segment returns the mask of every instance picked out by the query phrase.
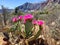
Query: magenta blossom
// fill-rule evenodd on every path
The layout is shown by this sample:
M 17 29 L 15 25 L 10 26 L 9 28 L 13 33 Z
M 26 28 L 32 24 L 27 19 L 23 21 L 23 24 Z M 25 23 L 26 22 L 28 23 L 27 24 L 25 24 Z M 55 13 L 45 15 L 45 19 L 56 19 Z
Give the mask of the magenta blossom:
M 30 20 L 34 19 L 33 18 L 33 15 L 30 14 L 26 14 L 24 17 L 24 19 L 25 21 Z
M 24 20 L 23 22 L 25 25 L 26 21 L 26 20 Z
M 40 20 L 36 23 L 40 26 L 42 26 L 44 23 L 44 21 L 42 20 Z
M 17 18 L 15 17 L 13 18 L 12 19 L 13 22 L 17 22 Z
M 34 20 L 33 19 L 32 24 L 36 25 L 37 24 L 37 20 Z
M 23 16 L 21 14 L 18 18 L 18 20 L 22 20 L 23 18 Z

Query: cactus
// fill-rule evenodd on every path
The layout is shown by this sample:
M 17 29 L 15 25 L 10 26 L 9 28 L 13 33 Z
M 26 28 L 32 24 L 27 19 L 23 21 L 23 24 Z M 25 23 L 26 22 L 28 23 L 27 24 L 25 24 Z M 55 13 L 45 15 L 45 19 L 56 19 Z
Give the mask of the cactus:
M 25 24 L 25 31 L 27 39 L 28 37 L 32 36 L 32 30 L 33 26 L 31 21 L 27 21 Z
M 28 42 L 29 42 L 36 39 L 40 36 L 42 30 L 42 26 L 39 26 L 39 30 L 36 35 L 32 36 L 29 38 L 28 37 Z
M 33 36 L 28 39 L 28 41 L 31 41 L 37 39 L 40 35 L 43 28 L 42 26 L 44 23 L 44 21 L 40 20 L 38 21 L 39 29 L 39 30 L 36 35 Z
M 27 44 L 25 45 L 28 45 L 29 42 L 38 38 L 40 35 L 43 27 L 42 26 L 44 23 L 44 21 L 40 20 L 36 21 L 38 20 L 33 20 L 34 16 L 33 18 L 33 15 L 29 14 L 25 15 L 24 17 L 20 16 L 19 17 L 20 20 L 19 19 L 16 23 L 16 19 L 12 20 L 15 22 L 15 27 L 19 34 L 20 35 L 24 38 L 22 39 L 26 39 L 25 43 Z M 39 26 L 39 31 L 35 34 L 33 36 L 32 28 L 33 30 L 33 25 L 34 27 L 34 31 L 35 29 L 35 25 L 38 24 Z M 25 26 L 24 32 L 21 32 L 21 25 L 20 21 L 23 21 L 23 22 Z M 24 20 L 22 20 L 22 19 L 23 19 Z M 17 32 L 16 31 L 16 33 L 17 33 Z
M 42 29 L 42 26 L 39 26 L 39 30 L 35 36 L 34 37 L 35 39 L 39 37 L 41 33 Z

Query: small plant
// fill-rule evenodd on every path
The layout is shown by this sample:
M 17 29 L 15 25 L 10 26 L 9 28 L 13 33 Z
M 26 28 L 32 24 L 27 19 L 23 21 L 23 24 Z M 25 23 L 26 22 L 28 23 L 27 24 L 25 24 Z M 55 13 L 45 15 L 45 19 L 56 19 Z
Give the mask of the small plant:
M 18 30 L 20 35 L 24 36 L 22 37 L 28 40 L 27 41 L 27 42 L 37 39 L 40 35 L 43 28 L 42 26 L 44 23 L 44 21 L 42 20 L 35 20 L 33 15 L 29 14 L 27 14 L 23 16 L 21 15 L 17 17 L 14 17 L 12 20 L 15 27 L 14 31 Z M 35 30 L 35 26 L 38 25 L 39 27 L 39 31 L 35 34 L 33 34 L 33 31 Z M 20 32 L 22 31 L 21 28 L 22 30 L 21 25 L 24 24 L 25 26 L 24 32 Z M 21 24 L 21 22 L 22 22 L 22 23 Z M 34 29 L 33 28 L 34 26 Z M 33 30 L 32 31 L 32 29 L 33 29 Z

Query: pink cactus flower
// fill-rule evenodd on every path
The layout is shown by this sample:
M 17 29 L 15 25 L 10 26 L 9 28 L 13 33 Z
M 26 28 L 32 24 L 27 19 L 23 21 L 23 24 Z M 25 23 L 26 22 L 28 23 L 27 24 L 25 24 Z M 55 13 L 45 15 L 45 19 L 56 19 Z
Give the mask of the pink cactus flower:
M 17 22 L 17 18 L 15 17 L 13 18 L 12 19 L 13 22 Z
M 28 21 L 26 20 L 32 20 L 33 19 L 33 15 L 29 14 L 27 14 L 24 16 L 24 20 Z
M 21 14 L 18 18 L 18 20 L 22 20 L 23 16 Z
M 26 21 L 26 20 L 24 20 L 23 22 L 25 25 Z
M 44 23 L 44 21 L 42 20 L 40 20 L 36 23 L 40 26 L 42 26 Z
M 32 24 L 36 25 L 37 24 L 37 20 L 34 20 L 33 19 Z

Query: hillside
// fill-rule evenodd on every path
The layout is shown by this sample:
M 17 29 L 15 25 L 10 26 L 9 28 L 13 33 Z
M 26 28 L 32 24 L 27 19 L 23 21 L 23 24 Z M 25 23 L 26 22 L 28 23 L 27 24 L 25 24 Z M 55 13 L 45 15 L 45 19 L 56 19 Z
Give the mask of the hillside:
M 56 39 L 57 40 L 59 40 L 60 38 L 60 0 L 48 0 L 48 2 L 46 6 L 45 5 L 44 10 L 49 12 L 50 13 L 45 16 L 43 16 L 44 20 L 46 20 L 46 22 L 50 29 L 50 34 L 52 34 L 52 37 Z
M 46 1 L 45 1 L 41 3 L 31 3 L 27 2 L 21 5 L 16 7 L 17 8 L 22 11 L 25 12 L 27 12 L 33 10 L 33 11 L 36 10 L 41 10 L 45 8 L 48 8 L 48 10 L 50 6 L 50 9 L 53 4 L 53 7 L 56 3 L 60 4 L 60 0 L 48 0 Z
M 24 12 L 27 12 L 33 10 L 37 10 L 41 9 L 45 7 L 47 3 L 47 1 L 46 1 L 42 3 L 31 3 L 27 2 L 22 5 L 18 6 L 17 8 L 20 10 Z

